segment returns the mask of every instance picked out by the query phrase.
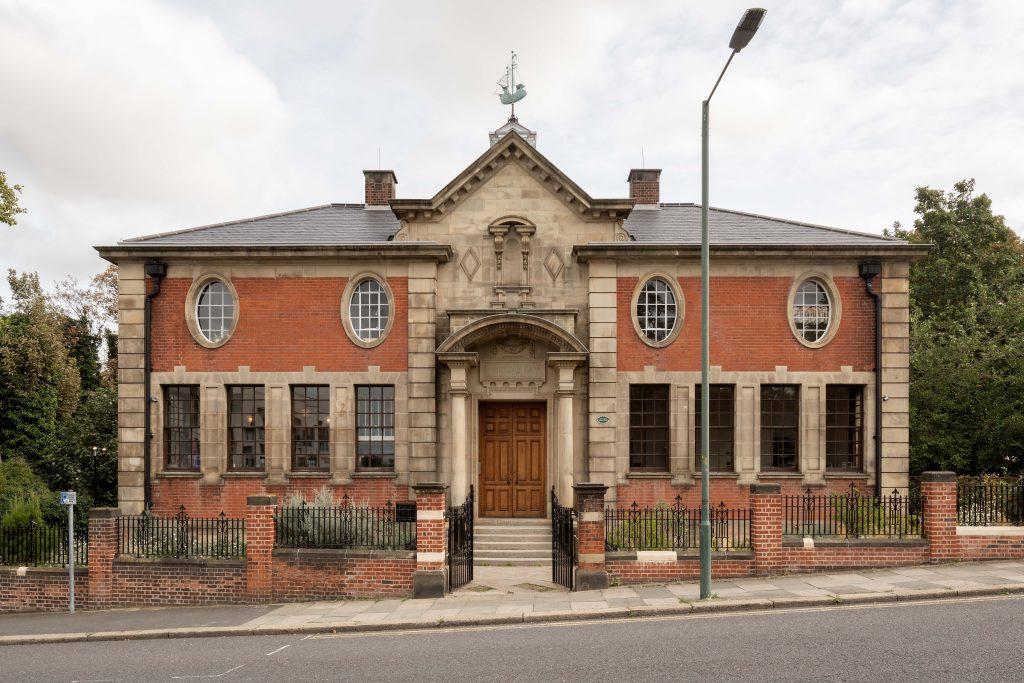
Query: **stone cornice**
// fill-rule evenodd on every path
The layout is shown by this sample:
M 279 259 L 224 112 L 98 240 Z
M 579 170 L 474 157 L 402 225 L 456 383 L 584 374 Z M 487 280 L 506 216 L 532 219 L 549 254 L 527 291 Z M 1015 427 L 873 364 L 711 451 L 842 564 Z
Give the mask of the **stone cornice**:
M 165 258 L 199 260 L 204 259 L 241 258 L 354 258 L 358 259 L 381 258 L 396 260 L 431 260 L 437 262 L 447 262 L 453 254 L 451 246 L 430 242 L 390 242 L 386 243 L 342 245 L 279 246 L 258 247 L 254 246 L 172 246 L 118 245 L 94 247 L 102 258 L 113 263 L 122 259 L 143 258 Z
M 930 252 L 932 245 L 904 244 L 897 243 L 859 246 L 843 245 L 773 245 L 769 244 L 729 245 L 712 245 L 711 254 L 718 257 L 727 256 L 755 258 L 772 257 L 790 257 L 834 259 L 842 259 L 874 257 L 915 261 Z M 648 260 L 652 258 L 676 258 L 680 257 L 699 258 L 701 245 L 631 243 L 597 243 L 573 246 L 572 253 L 577 262 L 586 263 L 595 259 L 605 259 L 627 261 Z
M 628 216 L 634 204 L 632 199 L 597 199 L 590 196 L 551 162 L 515 132 L 510 132 L 473 162 L 451 182 L 430 199 L 392 199 L 390 205 L 398 219 L 412 221 L 436 221 L 441 219 L 508 163 L 516 163 L 564 203 L 584 221 L 622 220 Z

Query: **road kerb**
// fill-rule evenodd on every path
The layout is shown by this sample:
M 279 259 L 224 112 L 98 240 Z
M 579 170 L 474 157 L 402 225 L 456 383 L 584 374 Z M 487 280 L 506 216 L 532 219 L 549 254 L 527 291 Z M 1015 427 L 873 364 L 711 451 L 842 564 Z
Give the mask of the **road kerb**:
M 172 639 L 234 636 L 343 634 L 425 630 L 465 627 L 586 621 L 709 613 L 723 613 L 759 610 L 783 610 L 832 605 L 847 605 L 1022 594 L 1024 590 L 1024 584 L 1001 585 L 952 589 L 907 590 L 890 593 L 847 594 L 839 596 L 802 597 L 767 599 L 715 599 L 695 603 L 682 602 L 677 606 L 647 606 L 584 610 L 570 610 L 502 615 L 461 616 L 438 620 L 418 619 L 400 622 L 379 622 L 356 624 L 345 622 L 284 626 L 228 626 L 84 632 L 52 634 L 33 634 L 0 636 L 0 646 L 131 640 Z

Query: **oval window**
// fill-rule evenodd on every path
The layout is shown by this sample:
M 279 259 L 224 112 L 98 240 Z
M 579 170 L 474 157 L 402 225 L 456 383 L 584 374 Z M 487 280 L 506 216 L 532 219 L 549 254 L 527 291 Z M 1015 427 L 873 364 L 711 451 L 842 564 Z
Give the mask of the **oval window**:
M 196 318 L 200 332 L 206 340 L 212 343 L 220 342 L 227 337 L 233 325 L 236 307 L 236 303 L 231 290 L 221 280 L 211 280 L 202 289 L 196 301 Z
M 359 283 L 352 292 L 349 304 L 349 318 L 353 332 L 359 339 L 365 342 L 370 342 L 380 339 L 386 332 L 391 312 L 391 306 L 387 291 L 381 283 L 374 279 L 368 278 Z
M 795 329 L 800 336 L 808 342 L 817 342 L 825 338 L 831 325 L 833 305 L 829 294 L 825 286 L 816 280 L 810 279 L 801 283 L 794 296 L 792 315 Z
M 635 313 L 640 331 L 650 340 L 657 343 L 664 342 L 673 333 L 678 317 L 676 296 L 671 286 L 663 278 L 657 277 L 649 280 L 645 283 L 638 294 Z

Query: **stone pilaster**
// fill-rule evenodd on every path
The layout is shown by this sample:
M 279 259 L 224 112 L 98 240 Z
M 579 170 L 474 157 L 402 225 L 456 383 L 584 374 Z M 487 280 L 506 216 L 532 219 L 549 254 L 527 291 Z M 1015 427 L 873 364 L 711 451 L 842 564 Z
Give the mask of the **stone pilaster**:
M 909 460 L 909 262 L 885 262 L 883 266 L 880 288 L 882 295 L 882 425 L 881 430 L 883 447 L 881 467 L 883 491 L 888 494 L 897 489 L 905 493 L 908 482 Z
M 557 372 L 556 407 L 556 489 L 559 500 L 569 500 L 572 493 L 575 476 L 574 468 L 575 454 L 574 398 L 576 394 L 575 372 L 577 367 L 587 359 L 584 353 L 548 353 L 548 364 Z
M 411 483 L 437 480 L 439 467 L 436 442 L 437 424 L 435 373 L 437 264 L 431 263 L 413 263 L 409 265 L 408 293 L 408 317 L 409 323 L 408 346 L 408 384 L 409 450 L 408 457 Z
M 118 282 L 119 310 L 118 345 L 118 431 L 119 435 L 118 458 L 118 501 L 123 513 L 136 514 L 142 512 L 144 505 L 144 434 L 145 412 L 148 408 L 147 399 L 144 394 L 144 314 L 146 283 L 143 263 L 122 261 L 119 265 Z
M 617 423 L 621 416 L 616 415 L 615 404 L 617 385 L 617 328 L 617 264 L 612 261 L 591 261 L 588 266 L 589 348 L 588 435 L 588 475 L 591 480 L 613 487 L 616 481 L 615 460 L 615 440 Z M 599 422 L 600 417 L 608 418 Z
M 456 505 L 463 504 L 468 494 L 471 468 L 468 461 L 468 430 L 467 419 L 468 375 L 469 369 L 478 363 L 477 353 L 448 352 L 439 355 L 439 360 L 448 367 L 450 378 L 448 392 L 450 403 L 449 413 L 451 424 L 450 434 L 451 438 L 450 454 L 441 454 L 446 461 L 441 469 L 446 472 L 451 472 L 452 502 Z

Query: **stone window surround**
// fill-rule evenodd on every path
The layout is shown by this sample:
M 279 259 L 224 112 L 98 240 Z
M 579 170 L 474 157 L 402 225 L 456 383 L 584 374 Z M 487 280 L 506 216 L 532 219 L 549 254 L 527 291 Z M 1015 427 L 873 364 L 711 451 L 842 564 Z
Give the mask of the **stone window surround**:
M 871 446 L 874 435 L 874 373 L 870 371 L 854 372 L 850 366 L 844 366 L 837 372 L 791 372 L 783 365 L 770 372 L 723 372 L 719 366 L 711 366 L 711 384 L 735 384 L 734 427 L 734 472 L 711 472 L 712 478 L 735 478 L 740 483 L 752 483 L 760 479 L 797 479 L 804 485 L 819 486 L 829 479 L 869 479 L 874 473 L 874 452 Z M 655 478 L 671 479 L 672 484 L 684 485 L 693 483 L 700 471 L 696 456 L 696 408 L 691 403 L 701 379 L 700 372 L 660 371 L 648 365 L 643 372 L 617 372 L 616 404 L 618 416 L 616 430 L 616 468 L 618 484 L 625 485 L 632 479 Z M 631 383 L 670 384 L 670 420 L 669 471 L 664 473 L 629 471 L 628 433 L 629 387 Z M 797 472 L 760 471 L 760 384 L 795 384 L 800 386 L 800 429 L 801 441 Z M 827 471 L 825 451 L 826 425 L 826 386 L 832 384 L 864 385 L 863 450 L 863 469 L 859 472 Z M 809 405 L 816 401 L 819 408 L 812 410 Z M 816 436 L 815 443 L 808 441 L 811 434 Z
M 384 342 L 391 332 L 396 315 L 395 297 L 385 276 L 373 271 L 363 271 L 349 279 L 341 299 L 341 317 L 344 329 L 350 341 L 360 347 L 366 349 L 374 348 Z M 375 339 L 365 340 L 359 337 L 352 325 L 349 308 L 351 300 L 357 286 L 363 282 L 370 279 L 375 280 L 382 288 L 388 298 L 389 306 L 388 319 L 380 336 Z
M 792 332 L 797 341 L 807 348 L 815 349 L 824 347 L 834 339 L 839 330 L 842 314 L 842 302 L 837 288 L 833 280 L 826 273 L 811 270 L 803 272 L 794 278 L 787 299 L 786 317 Z M 818 341 L 809 341 L 797 330 L 794 318 L 794 304 L 797 292 L 800 286 L 809 280 L 816 282 L 824 288 L 830 300 L 831 307 L 829 324 L 825 334 Z
M 654 348 L 663 348 L 673 343 L 679 335 L 685 315 L 685 299 L 679 284 L 677 276 L 673 276 L 663 271 L 654 270 L 646 273 L 639 277 L 631 298 L 630 315 L 634 330 L 640 339 L 647 345 Z M 656 341 L 649 338 L 642 329 L 637 315 L 637 306 L 640 294 L 647 282 L 653 279 L 661 279 L 669 286 L 676 300 L 676 316 L 673 328 L 663 341 Z
M 333 485 L 346 485 L 358 478 L 391 478 L 399 485 L 409 484 L 409 456 L 408 381 L 406 372 L 381 372 L 378 366 L 370 366 L 366 372 L 319 372 L 312 366 L 304 367 L 301 372 L 251 372 L 247 366 L 240 366 L 236 372 L 188 372 L 184 366 L 176 366 L 173 372 L 153 372 L 151 407 L 155 426 L 163 423 L 163 386 L 173 384 L 194 384 L 200 386 L 200 468 L 199 472 L 168 470 L 165 466 L 162 439 L 152 438 L 151 450 L 154 478 L 201 478 L 204 484 L 216 484 L 230 478 L 259 478 L 273 484 L 285 484 L 288 479 L 315 478 Z M 355 387 L 361 384 L 390 384 L 395 386 L 395 471 L 359 471 L 356 465 L 355 410 Z M 330 386 L 330 471 L 293 471 L 291 467 L 291 428 L 290 387 L 304 384 L 317 384 Z M 227 400 L 226 387 L 233 384 L 261 384 L 265 386 L 266 416 L 266 464 L 263 472 L 230 471 L 227 466 Z
M 185 298 L 184 313 L 187 328 L 195 341 L 201 346 L 208 349 L 216 349 L 227 343 L 231 338 L 239 322 L 241 305 L 238 295 L 230 278 L 218 271 L 212 270 L 207 270 L 196 276 L 193 281 Z M 214 342 L 207 339 L 200 329 L 197 317 L 198 299 L 205 286 L 214 281 L 219 281 L 223 283 L 230 293 L 234 300 L 234 318 L 225 335 L 219 340 Z

